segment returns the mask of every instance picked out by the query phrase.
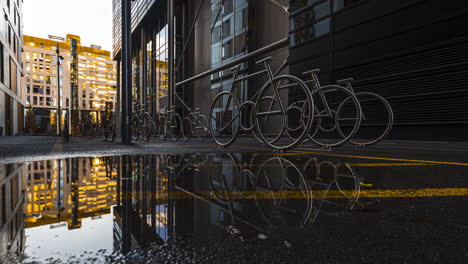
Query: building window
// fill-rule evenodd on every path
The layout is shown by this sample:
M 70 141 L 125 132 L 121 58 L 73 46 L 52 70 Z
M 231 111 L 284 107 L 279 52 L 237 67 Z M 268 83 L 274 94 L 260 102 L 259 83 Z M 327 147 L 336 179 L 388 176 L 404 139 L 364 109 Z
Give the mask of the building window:
M 44 92 L 43 86 L 37 85 L 33 85 L 33 93 L 36 94 L 43 94 Z
M 46 100 L 46 105 L 49 106 L 54 106 L 53 99 L 49 97 L 47 97 Z
M 290 35 L 291 47 L 305 42 L 310 41 L 330 33 L 330 23 L 332 11 L 335 12 L 352 5 L 363 0 L 311 0 L 307 1 L 299 0 L 291 1 L 291 8 Z

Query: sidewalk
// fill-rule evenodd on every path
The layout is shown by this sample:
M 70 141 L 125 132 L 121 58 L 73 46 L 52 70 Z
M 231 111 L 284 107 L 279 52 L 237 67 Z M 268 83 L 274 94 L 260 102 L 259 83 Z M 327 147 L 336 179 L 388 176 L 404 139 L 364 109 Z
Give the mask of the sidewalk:
M 224 149 L 218 148 L 212 140 L 199 141 L 194 139 L 189 141 L 166 141 L 154 140 L 147 142 L 141 141 L 135 142 L 131 145 L 123 145 L 118 137 L 115 143 L 105 142 L 101 139 L 91 139 L 72 137 L 70 143 L 66 143 L 63 138 L 48 136 L 25 136 L 21 137 L 0 137 L 0 163 L 20 162 L 60 157 L 96 156 L 111 155 L 157 153 L 182 153 L 205 152 L 273 152 L 253 139 L 240 139 L 233 145 Z M 320 154 L 335 156 L 357 156 L 430 161 L 468 163 L 468 142 L 388 141 L 384 141 L 376 145 L 365 148 L 360 148 L 348 145 L 333 149 L 322 149 L 310 144 L 302 145 L 290 151 L 291 153 Z

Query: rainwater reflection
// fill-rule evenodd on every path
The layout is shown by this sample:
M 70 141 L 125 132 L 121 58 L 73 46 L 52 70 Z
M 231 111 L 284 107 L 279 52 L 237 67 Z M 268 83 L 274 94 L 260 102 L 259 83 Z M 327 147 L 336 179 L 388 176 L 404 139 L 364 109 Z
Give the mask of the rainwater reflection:
M 1 193 L 0 260 L 18 262 L 45 262 L 60 261 L 66 263 L 97 262 L 126 262 L 130 263 L 167 261 L 171 263 L 217 263 L 227 258 L 232 259 L 227 263 L 248 262 L 300 262 L 309 258 L 321 259 L 325 263 L 332 261 L 362 260 L 367 243 L 357 247 L 353 244 L 363 239 L 385 244 L 380 237 L 396 226 L 403 226 L 407 230 L 397 230 L 396 236 L 408 235 L 417 237 L 412 221 L 390 219 L 392 210 L 382 211 L 380 204 L 396 208 L 407 217 L 419 212 L 414 207 L 420 200 L 400 200 L 409 197 L 431 197 L 415 187 L 416 181 L 405 181 L 406 186 L 388 184 L 401 182 L 401 174 L 424 175 L 428 178 L 425 188 L 440 182 L 431 180 L 430 174 L 437 176 L 441 168 L 423 164 L 365 163 L 361 160 L 300 155 L 235 154 L 227 153 L 196 153 L 198 154 L 138 155 L 48 160 L 22 164 L 0 165 Z M 341 245 L 335 253 L 327 244 Z M 459 236 L 451 234 L 450 241 L 459 241 Z M 368 260 L 380 259 L 374 251 Z M 390 172 L 397 176 L 392 180 L 386 175 Z M 401 192 L 402 188 L 413 188 L 411 192 Z M 456 256 L 463 251 L 453 247 Z M 408 204 L 413 207 L 413 212 L 408 212 Z M 466 204 L 466 197 L 462 196 L 461 203 Z M 451 224 L 448 232 L 456 232 Z M 381 190 L 384 185 L 390 186 L 387 190 Z M 378 173 L 383 179 L 375 180 Z M 394 197 L 398 200 L 381 200 Z M 367 232 L 377 232 L 376 237 Z

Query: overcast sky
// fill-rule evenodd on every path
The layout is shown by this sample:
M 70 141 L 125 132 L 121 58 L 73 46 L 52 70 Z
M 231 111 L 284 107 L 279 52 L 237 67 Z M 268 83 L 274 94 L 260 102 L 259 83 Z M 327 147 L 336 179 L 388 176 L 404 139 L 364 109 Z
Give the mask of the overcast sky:
M 103 49 L 111 51 L 112 45 L 112 0 L 24 0 L 23 10 L 24 28 L 24 34 L 48 39 L 48 35 L 53 35 L 63 37 L 68 33 L 81 36 L 81 45 L 89 46 L 91 44 L 102 46 Z

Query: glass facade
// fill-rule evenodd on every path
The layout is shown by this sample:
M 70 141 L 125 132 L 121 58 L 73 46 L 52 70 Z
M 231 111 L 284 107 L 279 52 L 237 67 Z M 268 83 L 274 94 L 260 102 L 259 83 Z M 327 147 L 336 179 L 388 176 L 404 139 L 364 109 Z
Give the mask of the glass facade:
M 330 33 L 332 9 L 334 13 L 342 9 L 362 0 L 293 0 L 291 3 L 291 15 L 290 28 L 291 37 L 290 39 L 292 47 L 315 39 L 326 35 Z
M 214 68 L 229 62 L 239 57 L 248 53 L 247 41 L 248 27 L 248 0 L 227 0 L 223 1 L 215 0 L 211 0 L 211 67 Z M 232 77 L 230 69 L 213 74 L 211 77 L 211 102 L 219 92 L 228 90 L 231 86 L 232 82 Z M 241 100 L 245 99 L 247 92 L 247 86 L 244 81 L 237 84 L 236 90 Z M 246 62 L 240 65 L 241 69 L 241 74 L 246 68 Z

